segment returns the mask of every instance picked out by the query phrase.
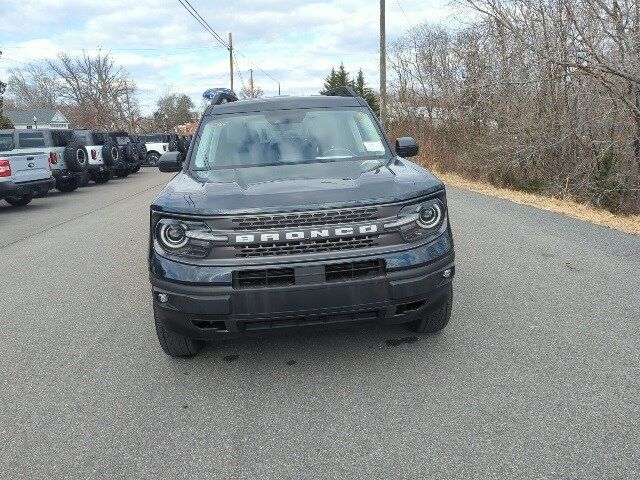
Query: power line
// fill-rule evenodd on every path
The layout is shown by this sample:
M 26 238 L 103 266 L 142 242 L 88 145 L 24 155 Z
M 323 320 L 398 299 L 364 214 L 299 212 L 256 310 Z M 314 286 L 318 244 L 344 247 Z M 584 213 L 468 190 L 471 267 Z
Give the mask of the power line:
M 218 40 L 224 44 L 226 44 L 224 40 L 211 26 L 199 13 L 188 0 L 184 0 L 189 6 L 201 21 L 205 23 L 211 32 L 216 36 Z M 229 48 L 229 45 L 227 45 L 227 48 Z
M 398 6 L 402 12 L 409 25 L 412 30 L 413 26 L 413 25 L 405 11 L 399 0 L 396 0 L 396 2 Z
M 253 66 L 264 74 L 278 84 L 279 88 L 279 95 L 280 93 L 280 82 L 271 75 L 258 66 L 258 65 L 246 56 L 236 49 L 236 52 L 241 56 Z
M 220 36 L 198 12 L 196 8 L 187 0 L 178 0 L 183 6 L 209 33 L 213 35 L 216 40 L 225 46 L 230 51 L 230 46 L 226 44 Z M 280 82 L 275 78 L 261 68 L 254 62 L 235 47 L 234 51 L 241 56 L 259 71 L 278 84 L 278 92 L 280 95 Z M 190 6 L 190 9 L 186 6 Z
M 234 57 L 233 61 L 235 65 L 236 70 L 241 81 L 242 86 L 243 90 L 245 88 L 245 84 L 244 79 L 237 61 L 235 57 Z
M 228 49 L 230 48 L 218 33 L 204 20 L 193 6 L 186 0 L 178 0 L 179 2 L 190 14 L 206 30 L 223 46 Z

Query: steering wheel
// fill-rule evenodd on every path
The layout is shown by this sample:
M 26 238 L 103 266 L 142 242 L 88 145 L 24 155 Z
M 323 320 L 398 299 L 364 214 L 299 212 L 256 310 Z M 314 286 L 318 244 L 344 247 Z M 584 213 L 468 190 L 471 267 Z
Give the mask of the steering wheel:
M 333 156 L 349 156 L 354 157 L 355 155 L 352 151 L 346 148 L 339 147 L 335 147 L 323 152 L 322 156 L 324 157 Z

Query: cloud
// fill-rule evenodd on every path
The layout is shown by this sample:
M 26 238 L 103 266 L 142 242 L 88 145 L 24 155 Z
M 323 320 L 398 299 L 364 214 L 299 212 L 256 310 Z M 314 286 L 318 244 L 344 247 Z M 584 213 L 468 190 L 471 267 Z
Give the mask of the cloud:
M 188 93 L 198 105 L 201 93 L 210 86 L 228 86 L 228 53 L 184 9 L 177 0 L 102 0 L 98 2 L 91 0 L 4 0 L 0 15 L 0 43 L 3 55 L 0 59 L 0 79 L 6 78 L 8 68 L 21 68 L 25 62 L 54 58 L 60 50 L 76 56 L 100 48 L 111 51 L 116 61 L 124 66 L 140 88 L 141 103 L 145 112 L 153 110 L 155 101 L 170 84 L 175 91 Z M 326 1 L 303 2 L 290 0 L 244 0 L 214 3 L 210 0 L 190 0 L 214 29 L 226 40 L 228 30 L 233 31 L 237 63 L 245 83 L 252 67 L 258 85 L 269 95 L 277 94 L 277 85 L 259 69 L 280 80 L 283 94 L 317 94 L 330 68 L 343 62 L 352 73 L 362 68 L 371 87 L 378 88 L 378 0 Z M 387 35 L 389 43 L 415 25 L 425 21 L 444 22 L 451 13 L 444 0 L 399 0 L 387 3 Z M 238 89 L 242 81 L 236 73 Z

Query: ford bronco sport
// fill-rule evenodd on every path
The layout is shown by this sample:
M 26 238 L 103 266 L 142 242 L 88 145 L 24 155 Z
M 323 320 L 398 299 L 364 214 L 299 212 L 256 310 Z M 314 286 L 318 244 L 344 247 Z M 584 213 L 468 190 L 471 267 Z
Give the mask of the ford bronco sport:
M 62 192 L 72 192 L 85 185 L 90 180 L 87 172 L 89 164 L 86 151 L 82 143 L 76 139 L 72 130 L 43 128 L 44 129 L 22 130 L 17 131 L 17 142 L 15 146 L 16 153 L 30 155 L 45 153 L 48 157 L 55 183 L 55 188 Z
M 26 130 L 5 129 L 0 131 L 0 199 L 3 199 L 12 206 L 24 206 L 31 202 L 34 196 L 40 196 L 44 195 L 55 186 L 55 180 L 52 175 L 49 156 L 44 150 L 27 153 L 20 152 L 17 148 L 20 133 L 29 132 Z
M 194 356 L 206 340 L 222 336 L 285 328 L 344 323 L 377 322 L 385 324 L 406 324 L 415 332 L 437 332 L 446 326 L 451 316 L 454 251 L 444 185 L 428 171 L 405 159 L 419 153 L 417 143 L 410 137 L 397 138 L 394 148 L 366 102 L 344 86 L 324 96 L 290 97 L 238 101 L 231 93 L 218 93 L 206 109 L 183 165 L 176 152 L 163 154 L 158 164 L 160 171 L 179 171 L 151 204 L 149 264 L 156 332 L 162 349 L 170 356 Z

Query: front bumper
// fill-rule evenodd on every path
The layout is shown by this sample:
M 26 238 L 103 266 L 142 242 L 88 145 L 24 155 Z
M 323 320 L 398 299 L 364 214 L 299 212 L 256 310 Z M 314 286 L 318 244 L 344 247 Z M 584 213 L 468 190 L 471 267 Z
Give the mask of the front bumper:
M 8 182 L 0 182 L 0 198 L 23 196 L 24 195 L 35 195 L 33 196 L 43 195 L 55 187 L 55 179 L 51 178 L 46 179 L 16 183 L 10 181 Z
M 188 270 L 220 270 L 217 275 L 211 275 L 207 284 L 178 283 L 167 278 L 168 261 L 180 270 L 186 266 L 165 259 L 152 252 L 150 279 L 156 315 L 165 328 L 191 338 L 209 339 L 255 331 L 329 324 L 373 322 L 392 324 L 411 322 L 440 307 L 446 300 L 455 271 L 452 243 L 444 254 L 433 256 L 451 236 L 443 235 L 439 240 L 412 250 L 383 255 L 387 268 L 382 276 L 334 282 L 325 281 L 323 273 L 316 278 L 299 276 L 297 271 L 294 285 L 277 287 L 235 288 L 231 280 L 232 272 L 226 268 L 188 266 Z M 299 267 L 324 271 L 323 263 L 332 263 L 328 261 Z M 158 294 L 165 294 L 168 300 L 162 303 L 158 301 Z M 163 264 L 162 270 L 154 266 L 154 260 Z M 451 271 L 449 277 L 444 274 L 445 270 Z

